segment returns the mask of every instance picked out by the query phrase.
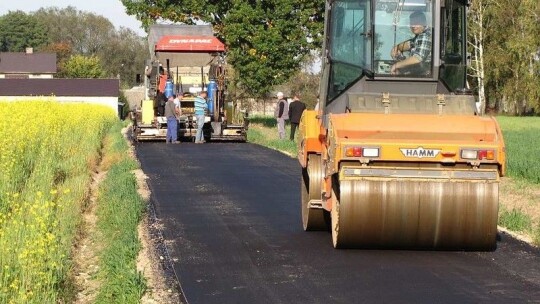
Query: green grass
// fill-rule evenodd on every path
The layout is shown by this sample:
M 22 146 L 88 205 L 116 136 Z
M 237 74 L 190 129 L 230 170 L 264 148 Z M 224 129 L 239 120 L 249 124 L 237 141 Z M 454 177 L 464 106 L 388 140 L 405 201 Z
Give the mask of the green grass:
M 290 124 L 286 124 L 286 139 L 279 139 L 276 122 L 276 118 L 265 116 L 255 116 L 250 118 L 250 126 L 248 132 L 248 141 L 254 143 L 274 149 L 285 152 L 295 158 L 297 154 L 297 145 L 296 140 L 294 141 L 289 140 L 290 132 Z M 298 136 L 298 129 L 296 132 Z
M 530 217 L 521 211 L 516 209 L 508 210 L 503 209 L 499 213 L 499 225 L 500 225 L 510 230 L 518 232 L 530 232 L 532 227 L 531 221 Z
M 106 177 L 100 186 L 96 212 L 98 219 L 97 223 L 100 242 L 103 249 L 99 255 L 100 267 L 97 275 L 101 283 L 100 289 L 96 299 L 96 303 L 139 303 L 142 296 L 146 289 L 146 283 L 142 274 L 137 271 L 136 262 L 141 246 L 138 236 L 137 227 L 143 215 L 145 203 L 137 192 L 137 182 L 132 170 L 137 169 L 139 165 L 127 155 L 128 146 L 120 131 L 123 124 L 119 122 L 111 130 L 106 139 L 106 144 L 104 154 L 104 162 L 110 167 Z
M 523 179 L 535 184 L 540 184 L 540 142 L 539 138 L 540 134 L 540 117 L 508 117 L 500 116 L 496 118 L 500 124 L 503 134 L 507 151 L 507 155 L 508 175 L 515 178 Z
M 540 117 L 514 117 L 498 116 L 497 119 L 501 127 L 506 145 L 507 157 L 508 176 L 513 178 L 513 186 L 517 192 L 530 192 L 531 188 L 534 198 L 534 193 L 540 192 L 540 189 L 535 191 L 540 183 L 540 143 L 539 137 L 540 131 Z M 540 223 L 531 219 L 536 214 L 527 214 L 521 210 L 503 210 L 499 214 L 499 224 L 513 231 L 528 233 L 532 238 L 535 245 L 540 245 Z M 538 210 L 539 199 L 532 199 L 530 203 L 537 207 L 530 210 Z M 528 191 L 519 191 L 523 189 Z

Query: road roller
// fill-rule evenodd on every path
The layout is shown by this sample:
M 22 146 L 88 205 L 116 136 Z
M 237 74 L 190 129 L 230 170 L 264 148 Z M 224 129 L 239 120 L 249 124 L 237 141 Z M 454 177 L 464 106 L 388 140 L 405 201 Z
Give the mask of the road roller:
M 466 73 L 469 57 L 466 50 L 466 24 L 467 0 L 326 0 L 326 6 L 321 78 L 317 110 L 305 111 L 301 119 L 298 143 L 298 158 L 302 167 L 301 182 L 302 223 L 305 230 L 330 230 L 334 248 L 348 248 L 492 251 L 496 249 L 499 181 L 506 171 L 506 154 L 501 130 L 495 118 L 481 115 L 466 81 Z

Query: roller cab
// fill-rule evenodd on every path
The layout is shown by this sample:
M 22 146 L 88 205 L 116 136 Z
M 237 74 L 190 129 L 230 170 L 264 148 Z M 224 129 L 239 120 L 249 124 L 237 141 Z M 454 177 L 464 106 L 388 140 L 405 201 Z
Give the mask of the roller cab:
M 321 103 L 318 111 L 305 111 L 300 125 L 299 160 L 302 166 L 301 188 L 303 225 L 305 230 L 331 230 L 334 248 L 389 248 L 455 250 L 494 250 L 496 246 L 499 178 L 505 174 L 505 148 L 501 131 L 495 119 L 478 115 L 474 97 L 465 86 L 466 55 L 464 42 L 458 37 L 465 37 L 465 1 L 422 0 L 376 1 L 327 1 L 323 72 L 320 89 Z M 412 69 L 396 69 L 407 56 L 416 57 L 414 50 L 400 58 L 393 58 L 395 45 L 404 51 L 420 32 L 412 23 L 421 23 L 431 42 L 426 60 Z

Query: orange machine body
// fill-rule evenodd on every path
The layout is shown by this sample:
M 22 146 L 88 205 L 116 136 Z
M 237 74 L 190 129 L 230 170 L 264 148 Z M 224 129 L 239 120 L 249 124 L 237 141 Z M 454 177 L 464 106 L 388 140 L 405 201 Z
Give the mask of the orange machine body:
M 305 168 L 309 154 L 320 154 L 326 164 L 322 186 L 323 197 L 330 198 L 332 181 L 329 177 L 340 170 L 340 165 L 346 164 L 351 167 L 368 168 L 420 168 L 424 171 L 432 170 L 453 172 L 458 171 L 497 172 L 497 177 L 506 175 L 506 152 L 502 133 L 496 119 L 491 117 L 452 115 L 406 114 L 357 113 L 330 114 L 328 131 L 322 125 L 322 121 L 317 111 L 310 110 L 304 113 L 300 125 L 301 138 L 298 156 L 300 164 Z M 346 149 L 352 147 L 378 149 L 378 155 L 369 157 L 348 155 Z M 490 159 L 462 159 L 462 150 L 471 151 L 490 151 Z M 323 207 L 330 212 L 332 204 L 329 200 Z

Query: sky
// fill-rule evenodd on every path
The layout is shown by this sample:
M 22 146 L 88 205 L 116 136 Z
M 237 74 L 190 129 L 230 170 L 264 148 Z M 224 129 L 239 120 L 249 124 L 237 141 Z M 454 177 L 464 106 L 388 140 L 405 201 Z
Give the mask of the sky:
M 50 7 L 55 6 L 60 8 L 64 8 L 68 6 L 72 6 L 79 10 L 90 12 L 103 16 L 111 21 L 117 29 L 121 26 L 129 28 L 133 30 L 141 36 L 146 36 L 146 34 L 142 28 L 140 28 L 141 23 L 133 16 L 130 16 L 125 13 L 125 8 L 120 0 L 0 0 L 0 15 L 3 15 L 11 11 L 21 10 L 25 12 L 32 12 L 44 7 Z

